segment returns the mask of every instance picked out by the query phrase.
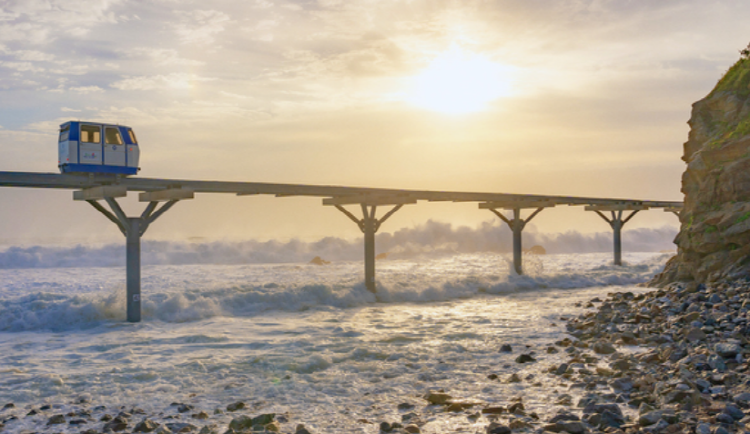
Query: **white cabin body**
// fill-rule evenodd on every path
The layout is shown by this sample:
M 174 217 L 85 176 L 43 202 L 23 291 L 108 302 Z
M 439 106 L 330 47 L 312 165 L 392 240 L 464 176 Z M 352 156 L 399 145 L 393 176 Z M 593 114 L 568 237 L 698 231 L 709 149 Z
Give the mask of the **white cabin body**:
M 69 121 L 60 126 L 59 142 L 58 146 L 59 154 L 59 159 L 58 163 L 61 173 L 106 173 L 130 175 L 137 174 L 139 161 L 139 146 L 135 135 L 132 129 L 126 126 L 80 121 Z

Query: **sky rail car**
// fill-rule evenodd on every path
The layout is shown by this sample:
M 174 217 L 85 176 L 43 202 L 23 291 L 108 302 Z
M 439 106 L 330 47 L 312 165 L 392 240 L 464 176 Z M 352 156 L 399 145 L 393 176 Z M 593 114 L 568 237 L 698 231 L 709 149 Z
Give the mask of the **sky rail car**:
M 58 146 L 59 156 L 58 165 L 61 173 L 106 173 L 111 174 L 134 175 L 138 172 L 139 155 L 140 151 L 136 137 L 132 129 L 126 126 L 82 121 L 69 121 L 60 126 L 59 142 Z

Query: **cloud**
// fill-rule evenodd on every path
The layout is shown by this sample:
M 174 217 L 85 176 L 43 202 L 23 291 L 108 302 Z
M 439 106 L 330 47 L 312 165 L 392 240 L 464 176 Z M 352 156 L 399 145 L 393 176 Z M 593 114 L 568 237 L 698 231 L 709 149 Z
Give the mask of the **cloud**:
M 21 50 L 14 53 L 18 59 L 26 61 L 53 61 L 56 57 L 52 54 L 51 54 L 35 50 Z
M 66 107 L 61 107 L 60 111 L 61 110 L 63 112 L 81 112 L 83 111 L 79 109 L 75 109 Z
M 131 49 L 126 52 L 128 56 L 136 58 L 141 57 L 147 57 L 158 65 L 177 66 L 200 66 L 205 65 L 205 62 L 197 60 L 184 58 L 180 56 L 177 50 L 173 49 L 142 47 Z
M 0 15 L 0 41 L 21 41 L 37 45 L 49 42 L 63 35 L 79 36 L 86 36 L 94 27 L 104 24 L 112 24 L 117 22 L 116 16 L 110 9 L 119 3 L 119 0 L 56 0 L 40 1 L 10 0 L 4 3 Z
M 220 91 L 219 93 L 223 95 L 231 98 L 240 99 L 247 99 L 248 97 L 244 95 L 237 94 L 224 91 Z
M 173 73 L 172 74 L 162 75 L 133 77 L 129 77 L 111 84 L 111 87 L 124 91 L 137 90 L 147 90 L 162 89 L 166 88 L 171 89 L 189 89 L 195 85 L 195 83 L 211 81 L 215 79 L 204 77 L 193 74 L 181 73 Z
M 0 61 L 0 66 L 6 67 L 6 68 L 15 70 L 19 72 L 41 72 L 46 69 L 36 66 L 30 62 L 24 62 L 4 61 Z
M 75 92 L 83 94 L 96 93 L 105 92 L 103 91 L 105 90 L 98 86 L 80 86 L 76 87 L 70 87 L 69 90 Z
M 187 12 L 177 12 L 180 18 L 180 22 L 174 25 L 175 32 L 183 44 L 189 44 L 208 45 L 213 43 L 217 35 L 225 30 L 225 25 L 230 22 L 230 17 L 226 13 L 215 10 L 196 10 Z

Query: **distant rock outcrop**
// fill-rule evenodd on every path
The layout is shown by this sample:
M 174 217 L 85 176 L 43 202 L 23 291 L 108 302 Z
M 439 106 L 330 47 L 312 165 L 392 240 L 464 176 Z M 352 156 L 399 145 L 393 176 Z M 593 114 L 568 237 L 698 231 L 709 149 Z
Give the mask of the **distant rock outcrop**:
M 741 59 L 731 67 L 708 96 L 694 104 L 689 124 L 691 128 L 688 139 L 684 146 L 683 160 L 688 164 L 682 178 L 682 191 L 685 195 L 685 205 L 680 215 L 681 229 L 675 240 L 679 252 L 667 264 L 663 273 L 657 276 L 650 284 L 660 286 L 677 281 L 715 282 L 724 279 L 736 279 L 750 276 L 750 61 L 747 50 L 743 50 Z
M 309 263 L 309 264 L 320 265 L 325 265 L 330 264 L 330 261 L 327 261 L 318 256 L 315 256 Z
M 528 250 L 528 254 L 529 253 L 537 255 L 544 255 L 546 254 L 546 250 L 543 246 L 539 245 L 534 245 Z

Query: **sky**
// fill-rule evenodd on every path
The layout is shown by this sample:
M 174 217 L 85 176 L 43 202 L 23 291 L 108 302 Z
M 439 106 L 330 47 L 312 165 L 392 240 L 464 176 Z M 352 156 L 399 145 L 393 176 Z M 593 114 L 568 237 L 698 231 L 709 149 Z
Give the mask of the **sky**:
M 706 95 L 750 41 L 750 2 L 735 0 L 636 1 L 620 0 L 403 0 L 248 0 L 244 1 L 120 0 L 0 0 L 0 171 L 56 172 L 58 125 L 76 119 L 129 125 L 136 131 L 141 147 L 140 174 L 146 177 L 341 185 L 397 188 L 681 200 L 682 145 L 687 138 L 691 104 Z M 347 218 L 318 199 L 197 195 L 194 200 L 178 204 L 149 229 L 147 237 L 158 239 L 278 239 L 358 236 L 358 229 Z M 0 241 L 13 244 L 37 240 L 101 240 L 121 237 L 115 227 L 86 204 L 71 201 L 72 192 L 0 188 Z M 497 218 L 473 204 L 421 204 L 405 206 L 380 229 L 389 232 L 433 220 L 474 227 Z M 533 220 L 533 230 L 547 233 L 608 231 L 607 223 L 578 206 L 547 209 Z M 675 215 L 656 210 L 641 213 L 625 228 L 679 226 Z M 143 208 L 132 193 L 124 205 L 133 216 Z

